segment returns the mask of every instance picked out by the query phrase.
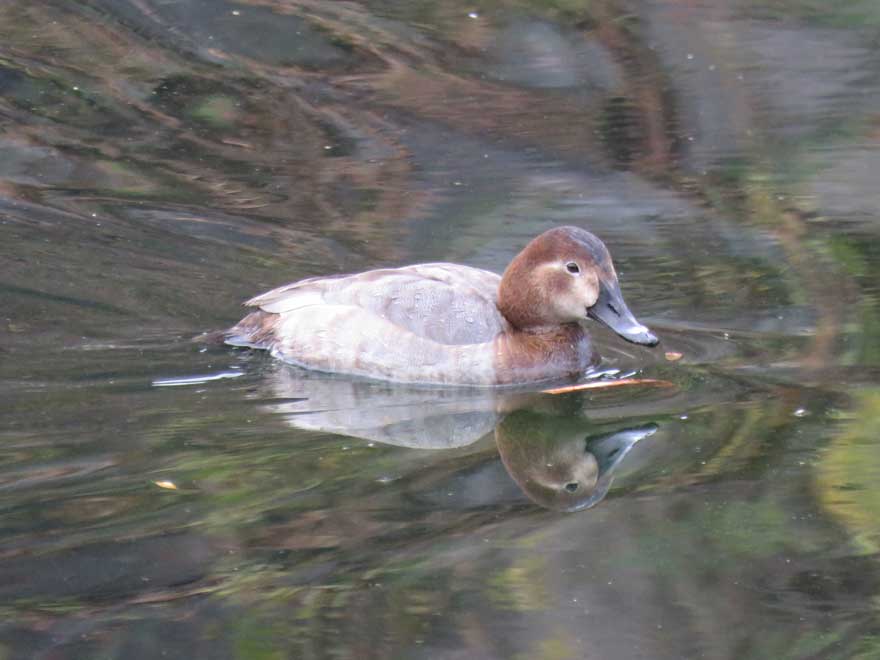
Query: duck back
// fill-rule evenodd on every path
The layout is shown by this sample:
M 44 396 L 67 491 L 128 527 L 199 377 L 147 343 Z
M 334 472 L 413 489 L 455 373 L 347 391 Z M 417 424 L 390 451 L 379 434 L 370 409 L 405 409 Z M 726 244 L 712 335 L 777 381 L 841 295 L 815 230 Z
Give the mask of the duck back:
M 282 314 L 320 305 L 355 307 L 379 316 L 401 329 L 442 344 L 471 344 L 489 341 L 510 327 L 496 307 L 500 278 L 497 274 L 471 267 L 444 263 L 429 263 L 399 268 L 373 270 L 358 274 L 307 279 L 275 289 L 247 301 L 246 305 L 274 314 Z
M 497 309 L 498 274 L 461 265 L 435 263 L 370 271 L 354 275 L 313 278 L 280 287 L 247 301 L 246 305 L 258 308 L 229 330 L 226 343 L 270 350 L 275 356 L 305 367 L 414 382 L 469 382 L 473 384 L 490 384 L 495 378 L 491 350 L 474 350 L 472 346 L 488 344 L 511 327 Z

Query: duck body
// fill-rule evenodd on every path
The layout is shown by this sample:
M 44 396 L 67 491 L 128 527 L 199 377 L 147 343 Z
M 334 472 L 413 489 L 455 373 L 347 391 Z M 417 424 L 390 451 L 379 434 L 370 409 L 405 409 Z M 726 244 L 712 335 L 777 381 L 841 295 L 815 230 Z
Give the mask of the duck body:
M 256 309 L 225 333 L 227 344 L 269 350 L 275 357 L 306 368 L 410 383 L 493 386 L 534 382 L 578 376 L 600 359 L 581 323 L 610 285 L 613 309 L 629 316 L 631 336 L 643 332 L 641 343 L 656 343 L 656 338 L 635 322 L 622 300 L 608 252 L 598 238 L 578 227 L 559 227 L 534 239 L 511 263 L 503 276 L 481 269 L 449 263 L 433 263 L 369 271 L 350 275 L 311 278 L 279 287 L 245 302 Z

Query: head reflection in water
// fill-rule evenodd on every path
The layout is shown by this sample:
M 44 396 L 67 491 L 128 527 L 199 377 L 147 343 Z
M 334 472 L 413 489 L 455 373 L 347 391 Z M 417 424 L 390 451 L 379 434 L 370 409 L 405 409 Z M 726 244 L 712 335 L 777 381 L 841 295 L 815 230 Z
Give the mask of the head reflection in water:
M 624 457 L 639 440 L 653 434 L 659 428 L 653 423 L 599 435 L 586 435 L 583 419 L 552 415 L 526 410 L 519 410 L 508 415 L 497 427 L 495 433 L 499 453 L 510 475 L 528 497 L 541 507 L 561 511 L 577 511 L 595 506 L 605 497 L 613 480 L 613 473 Z

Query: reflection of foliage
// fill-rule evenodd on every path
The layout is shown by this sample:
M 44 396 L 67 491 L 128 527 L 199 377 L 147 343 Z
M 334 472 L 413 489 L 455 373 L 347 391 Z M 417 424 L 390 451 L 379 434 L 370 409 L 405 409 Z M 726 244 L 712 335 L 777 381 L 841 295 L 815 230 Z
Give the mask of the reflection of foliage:
M 877 487 L 877 481 L 880 474 L 880 456 L 877 452 L 877 440 L 880 436 L 880 390 L 874 389 L 857 394 L 858 406 L 844 430 L 824 452 L 816 477 L 818 493 L 823 504 L 852 534 L 858 547 L 865 553 L 880 553 L 880 530 L 877 525 L 880 520 L 880 491 Z
M 643 127 L 639 121 L 638 110 L 632 100 L 625 97 L 612 97 L 606 101 L 600 115 L 599 128 L 603 145 L 607 152 L 612 163 L 624 169 L 632 162 L 637 153 L 638 147 L 644 139 L 642 132 Z
M 861 237 L 854 235 L 836 235 L 829 240 L 829 247 L 834 259 L 859 286 L 863 293 L 855 302 L 857 316 L 854 323 L 846 330 L 850 338 L 845 356 L 846 362 L 856 365 L 875 366 L 880 365 L 880 291 L 877 284 L 880 280 L 880 247 L 875 237 L 869 234 Z
M 182 75 L 175 75 L 162 80 L 154 89 L 155 104 L 164 110 L 182 114 L 187 111 L 196 118 L 225 126 L 232 124 L 242 103 L 234 94 L 233 90 L 212 79 Z M 252 110 L 246 106 L 243 110 Z
M 874 0 L 839 0 L 835 2 L 824 0 L 748 0 L 747 6 L 751 15 L 762 18 L 781 19 L 799 18 L 815 25 L 842 28 L 880 28 L 880 5 Z
M 723 507 L 713 508 L 694 506 L 678 519 L 669 519 L 663 526 L 646 530 L 638 545 L 618 556 L 601 560 L 608 563 L 638 566 L 674 580 L 684 572 L 695 572 L 707 575 L 713 573 L 720 563 L 729 562 L 732 566 L 742 561 L 756 561 L 771 558 L 786 550 L 795 550 L 784 501 L 766 498 L 730 503 Z M 690 549 L 669 542 L 671 538 L 690 539 L 685 545 Z M 797 539 L 798 552 L 804 551 L 806 539 Z
M 559 626 L 550 636 L 535 642 L 534 646 L 526 651 L 518 653 L 513 656 L 514 660 L 533 660 L 539 658 L 543 660 L 568 660 L 579 657 L 579 646 L 569 631 Z
M 500 568 L 491 575 L 488 580 L 488 597 L 497 607 L 521 612 L 538 611 L 545 609 L 549 600 L 544 581 L 544 575 L 547 569 L 543 555 L 525 555 L 513 564 Z

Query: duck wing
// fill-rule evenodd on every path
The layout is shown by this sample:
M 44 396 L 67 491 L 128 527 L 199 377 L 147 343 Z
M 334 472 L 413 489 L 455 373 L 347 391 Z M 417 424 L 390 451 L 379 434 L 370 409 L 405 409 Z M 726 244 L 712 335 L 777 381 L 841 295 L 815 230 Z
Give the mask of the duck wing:
M 497 308 L 497 292 L 501 277 L 488 271 L 454 264 L 430 263 L 391 269 L 380 269 L 357 274 L 306 279 L 277 288 L 249 300 L 246 304 L 268 313 L 283 315 L 306 313 L 315 306 L 357 308 L 382 319 L 397 328 L 440 344 L 457 345 L 487 342 L 509 327 Z

